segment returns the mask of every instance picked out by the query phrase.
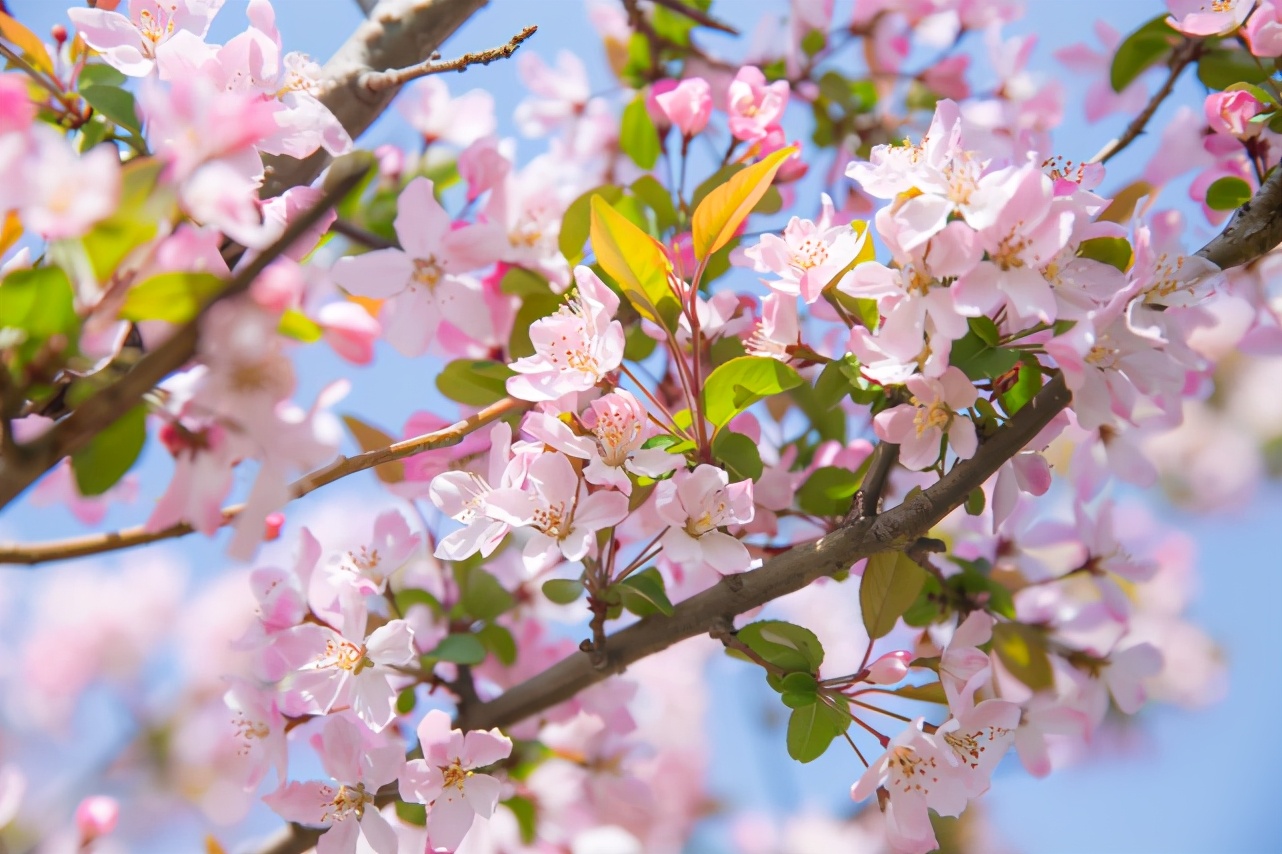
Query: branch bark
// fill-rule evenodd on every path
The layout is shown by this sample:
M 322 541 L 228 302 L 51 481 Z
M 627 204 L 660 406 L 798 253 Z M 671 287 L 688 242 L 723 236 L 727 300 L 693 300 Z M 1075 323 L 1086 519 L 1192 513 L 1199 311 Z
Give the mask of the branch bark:
M 396 85 L 373 92 L 363 82 L 368 74 L 411 66 L 425 61 L 469 18 L 485 5 L 486 0 L 381 0 L 347 41 L 323 67 L 320 101 L 336 116 L 353 139 L 363 133 L 388 106 L 401 87 Z M 268 176 L 262 191 L 262 198 L 273 197 L 292 187 L 311 183 L 331 160 L 330 156 L 322 150 L 302 160 L 280 156 L 264 158 L 268 166 Z
M 525 408 L 529 404 L 509 398 L 491 405 L 448 427 L 350 457 L 340 457 L 330 464 L 295 481 L 290 487 L 291 498 L 296 499 L 347 476 L 420 453 L 457 444 L 467 435 L 499 418 Z M 143 526 L 46 543 L 0 545 L 0 564 L 34 565 L 56 560 L 64 560 L 136 547 L 161 540 L 181 537 L 193 532 L 194 528 L 183 522 L 155 532 Z M 222 510 L 222 525 L 230 524 L 245 507 L 238 503 Z
M 1237 210 L 1221 232 L 1195 254 L 1214 263 L 1222 269 L 1228 269 L 1248 263 L 1266 254 L 1282 242 L 1282 167 L 1275 166 L 1250 201 Z
M 503 45 L 482 51 L 466 53 L 452 60 L 438 62 L 439 54 L 434 54 L 428 60 L 410 67 L 379 72 L 369 72 L 363 78 L 364 85 L 371 91 L 379 91 L 391 87 L 397 87 L 418 78 L 451 71 L 461 72 L 473 65 L 487 65 L 497 60 L 511 57 L 520 46 L 537 31 L 537 26 L 531 25 L 524 28 Z
M 630 664 L 685 639 L 708 632 L 741 614 L 849 567 L 857 561 L 884 550 L 907 548 L 951 511 L 1039 433 L 1071 400 L 1061 375 L 1057 375 L 968 460 L 960 462 L 938 482 L 897 507 L 875 517 L 865 517 L 818 540 L 795 547 L 771 559 L 758 569 L 722 579 L 716 586 L 676 605 L 672 617 L 650 617 L 612 635 L 606 645 L 607 666 L 598 669 L 588 653 L 577 652 L 491 701 L 461 711 L 457 725 L 466 730 L 508 726 L 531 717 L 574 696 L 587 687 L 625 669 Z

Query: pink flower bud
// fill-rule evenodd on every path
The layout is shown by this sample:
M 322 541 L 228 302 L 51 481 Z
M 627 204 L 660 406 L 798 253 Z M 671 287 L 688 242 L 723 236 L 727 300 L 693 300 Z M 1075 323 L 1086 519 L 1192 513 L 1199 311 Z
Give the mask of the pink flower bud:
M 647 93 L 645 104 L 648 113 L 657 130 L 660 137 L 664 137 L 671 126 L 671 122 L 663 108 L 656 99 L 660 96 L 672 91 L 678 86 L 678 81 L 671 79 L 664 79 L 653 82 Z
M 1238 91 L 1213 93 L 1207 96 L 1204 106 L 1205 115 L 1211 128 L 1218 133 L 1241 137 L 1255 136 L 1261 131 L 1260 126 L 1251 124 L 1249 119 L 1265 110 L 1264 105 L 1248 92 Z
M 83 842 L 87 842 L 112 832 L 116 826 L 119 815 L 119 804 L 115 799 L 107 796 L 96 795 L 82 799 L 75 812 L 75 821 Z
M 706 126 L 709 120 L 712 108 L 711 91 L 708 82 L 701 78 L 691 78 L 680 81 L 672 90 L 654 96 L 654 100 L 672 125 L 678 128 L 684 138 L 689 139 L 701 132 Z
M 264 542 L 272 542 L 279 538 L 281 531 L 286 520 L 285 514 L 278 512 L 268 513 L 265 518 L 264 523 Z
M 912 653 L 905 650 L 899 650 L 882 655 L 868 667 L 866 681 L 873 684 L 894 684 L 902 680 L 907 674 L 910 662 L 914 659 Z
M 730 131 L 737 140 L 755 141 L 763 138 L 771 126 L 779 123 L 789 98 L 789 85 L 785 80 L 767 84 L 764 74 L 757 68 L 746 65 L 738 72 L 727 93 L 727 107 Z
M 1248 20 L 1244 29 L 1244 35 L 1252 54 L 1262 57 L 1275 57 L 1282 56 L 1282 11 L 1271 2 L 1262 2 L 1256 8 Z

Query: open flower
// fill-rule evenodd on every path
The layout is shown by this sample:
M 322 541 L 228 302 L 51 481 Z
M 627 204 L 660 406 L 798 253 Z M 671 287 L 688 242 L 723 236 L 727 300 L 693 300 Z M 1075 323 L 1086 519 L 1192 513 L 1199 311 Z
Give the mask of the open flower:
M 709 565 L 723 575 L 747 571 L 752 559 L 742 541 L 718 529 L 725 525 L 751 522 L 754 514 L 752 480 L 745 480 L 730 485 L 726 471 L 711 465 L 700 465 L 692 472 L 677 471 L 672 479 L 661 481 L 656 488 L 656 512 L 670 527 L 661 539 L 664 556 L 679 564 L 690 566 Z
M 900 461 L 910 469 L 922 470 L 931 466 L 939 459 L 942 440 L 946 434 L 951 447 L 960 459 L 968 459 L 976 452 L 978 441 L 973 422 L 958 413 L 974 404 L 978 395 L 970 380 L 956 366 L 950 366 L 939 378 L 933 378 L 917 375 L 908 378 L 905 383 L 912 396 L 911 403 L 898 406 L 877 415 L 874 420 L 875 431 L 880 439 L 900 445 Z
M 417 729 L 424 758 L 408 761 L 400 777 L 400 793 L 403 800 L 431 805 L 428 820 L 429 837 L 433 848 L 454 851 L 462 842 L 478 815 L 488 820 L 496 807 L 500 792 L 500 782 L 490 775 L 477 773 L 474 769 L 485 767 L 506 758 L 511 754 L 512 742 L 497 729 L 469 731 L 465 735 L 460 729 L 451 729 L 450 717 L 442 710 L 433 710 L 424 717 Z

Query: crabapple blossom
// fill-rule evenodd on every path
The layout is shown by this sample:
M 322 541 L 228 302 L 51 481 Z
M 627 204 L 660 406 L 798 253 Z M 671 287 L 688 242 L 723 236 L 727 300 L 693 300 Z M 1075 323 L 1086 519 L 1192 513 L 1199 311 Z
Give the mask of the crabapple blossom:
M 1247 0 L 1174 0 L 1165 0 L 1170 14 L 1167 21 L 1173 29 L 1190 36 L 1212 36 L 1229 34 L 1240 28 L 1255 5 Z
M 577 267 L 574 272 L 577 289 L 553 315 L 536 321 L 530 328 L 530 338 L 536 354 L 515 360 L 510 366 L 517 375 L 507 380 L 508 393 L 520 399 L 534 401 L 551 401 L 573 392 L 587 391 L 620 366 L 623 357 L 624 335 L 621 323 L 614 318 L 619 306 L 618 297 L 587 267 Z
M 941 443 L 946 435 L 949 445 L 959 458 L 968 459 L 974 454 L 978 444 L 974 423 L 959 413 L 975 403 L 977 392 L 970 380 L 956 366 L 951 366 L 938 378 L 912 375 L 904 383 L 912 397 L 910 403 L 899 405 L 877 415 L 873 422 L 879 439 L 899 444 L 901 460 L 906 467 L 920 470 L 932 466 L 940 457 Z
M 1204 103 L 1204 112 L 1208 123 L 1215 132 L 1239 137 L 1256 136 L 1261 132 L 1263 126 L 1250 122 L 1251 118 L 1268 109 L 1247 91 L 1209 93 Z
M 824 289 L 854 262 L 864 248 L 867 232 L 859 232 L 846 225 L 834 224 L 834 207 L 830 196 L 823 194 L 823 214 L 817 222 L 793 217 L 784 230 L 782 238 L 772 234 L 763 235 L 760 242 L 744 251 L 743 255 L 752 261 L 756 272 L 774 272 L 780 278 L 762 281 L 780 294 L 801 297 L 808 305 L 819 299 Z
M 668 124 L 676 127 L 683 137 L 687 141 L 701 132 L 707 124 L 712 112 L 712 102 L 708 83 L 700 78 L 689 78 L 679 82 L 671 89 L 655 95 L 653 100 L 666 119 Z
M 317 854 L 352 854 L 362 842 L 375 854 L 396 854 L 399 848 L 395 831 L 374 804 L 374 797 L 381 786 L 396 779 L 405 761 L 400 744 L 383 742 L 346 718 L 332 716 L 327 718 L 324 729 L 312 740 L 332 783 L 318 781 L 285 783 L 262 800 L 285 820 L 326 828 L 316 844 Z
M 495 777 L 475 771 L 507 758 L 512 753 L 512 741 L 496 729 L 464 731 L 451 728 L 450 717 L 440 710 L 432 710 L 419 724 L 416 732 L 425 758 L 408 761 L 400 775 L 400 793 L 406 801 L 430 804 L 428 830 L 432 847 L 452 851 L 458 847 L 471 828 L 477 816 L 487 819 L 492 815 L 499 799 L 500 783 Z
M 491 448 L 488 479 L 470 471 L 449 471 L 438 474 L 431 482 L 429 493 L 432 503 L 448 517 L 464 523 L 465 527 L 449 534 L 440 541 L 435 550 L 436 557 L 461 560 L 479 552 L 482 557 L 488 557 L 498 546 L 510 528 L 509 524 L 488 515 L 488 497 L 497 489 L 522 486 L 529 463 L 524 454 L 511 455 L 511 427 L 505 423 L 499 423 L 490 432 Z
M 223 0 L 129 0 L 129 16 L 105 9 L 83 8 L 69 10 L 68 15 L 87 44 L 99 52 L 107 63 L 126 75 L 144 77 L 158 69 L 162 79 L 168 78 L 169 63 L 181 62 L 182 50 L 191 50 L 191 43 L 202 44 L 213 18 L 223 4 Z M 189 40 L 180 37 L 184 34 L 195 37 Z
M 682 566 L 694 567 L 707 566 L 724 575 L 747 571 L 752 559 L 742 541 L 718 529 L 724 526 L 751 522 L 754 513 L 752 480 L 745 480 L 731 484 L 726 471 L 709 465 L 700 465 L 693 471 L 677 471 L 671 479 L 661 481 L 656 488 L 656 509 L 659 516 L 668 527 L 661 540 L 664 557 Z
M 398 100 L 398 108 L 407 121 L 429 144 L 440 140 L 464 149 L 495 132 L 494 101 L 491 94 L 481 89 L 475 89 L 455 97 L 451 97 L 446 83 L 439 77 L 432 76 L 414 82 L 407 90 L 406 96 Z
M 767 84 L 765 76 L 759 68 L 744 65 L 736 74 L 728 89 L 726 98 L 730 133 L 738 140 L 753 142 L 764 138 L 768 129 L 781 121 L 790 93 L 787 81 L 780 80 Z

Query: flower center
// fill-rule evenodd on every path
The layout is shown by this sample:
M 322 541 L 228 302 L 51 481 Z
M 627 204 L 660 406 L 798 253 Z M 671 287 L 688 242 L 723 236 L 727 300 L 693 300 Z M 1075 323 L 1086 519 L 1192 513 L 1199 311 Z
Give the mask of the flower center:
M 463 769 L 459 758 L 455 758 L 451 765 L 441 768 L 443 779 L 443 788 L 448 789 L 452 787 L 457 788 L 461 793 L 464 789 L 465 780 L 472 776 L 474 772 Z
M 594 431 L 602 458 L 606 465 L 614 467 L 622 466 L 626 460 L 629 453 L 640 444 L 642 426 L 640 422 L 632 419 L 626 419 L 614 412 L 599 416 Z
M 150 45 L 143 43 L 144 53 L 154 59 L 154 50 L 157 45 L 171 35 L 175 29 L 175 24 L 173 18 L 177 11 L 177 5 L 170 5 L 166 15 L 163 10 L 159 16 L 153 16 L 150 10 L 144 9 L 140 11 L 137 26 L 138 30 Z
M 992 726 L 987 726 L 972 732 L 955 731 L 944 735 L 944 741 L 952 748 L 958 759 L 973 769 L 978 768 L 981 757 L 986 750 L 988 744 L 1008 733 L 1009 729 Z
M 692 537 L 697 538 L 719 527 L 726 514 L 726 504 L 723 498 L 719 498 L 715 507 L 710 510 L 705 510 L 699 517 L 689 517 L 685 527 L 686 532 Z
M 947 404 L 939 400 L 934 401 L 927 405 L 922 404 L 915 396 L 911 401 L 917 408 L 914 420 L 917 435 L 921 436 L 926 430 L 933 428 L 946 432 L 951 424 L 954 414 Z
M 828 258 L 828 247 L 826 243 L 812 236 L 805 239 L 800 245 L 793 248 L 791 252 L 791 265 L 804 271 L 825 264 Z
M 935 761 L 933 757 L 928 759 L 924 758 L 911 748 L 906 746 L 897 746 L 890 751 L 888 758 L 888 765 L 891 772 L 890 782 L 906 793 L 915 791 L 924 794 L 929 788 L 930 783 L 937 782 L 939 778 L 934 775 Z
M 435 255 L 430 255 L 425 259 L 414 259 L 413 264 L 414 269 L 412 279 L 414 283 L 424 285 L 430 290 L 434 289 L 444 274 L 444 272 L 437 261 Z
M 325 813 L 322 817 L 321 821 L 340 821 L 354 814 L 358 820 L 362 818 L 366 805 L 374 803 L 374 796 L 366 791 L 363 782 L 354 786 L 340 785 L 330 804 L 332 810 Z M 328 794 L 332 789 L 326 787 L 323 793 Z
M 533 513 L 533 526 L 546 535 L 558 540 L 564 539 L 568 534 L 571 526 L 572 514 L 566 514 L 565 502 L 559 502 L 554 504 L 550 503 L 544 507 L 536 509 Z
M 322 659 L 323 666 L 334 667 L 357 674 L 367 667 L 372 667 L 373 663 L 367 656 L 365 647 L 356 645 L 346 640 L 336 640 L 332 638 L 326 641 L 326 647 Z

